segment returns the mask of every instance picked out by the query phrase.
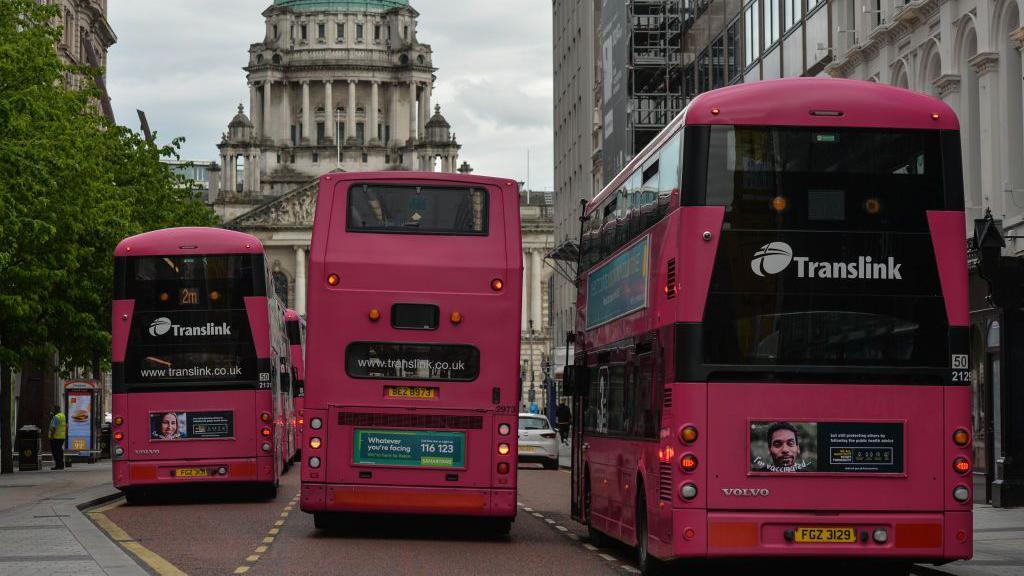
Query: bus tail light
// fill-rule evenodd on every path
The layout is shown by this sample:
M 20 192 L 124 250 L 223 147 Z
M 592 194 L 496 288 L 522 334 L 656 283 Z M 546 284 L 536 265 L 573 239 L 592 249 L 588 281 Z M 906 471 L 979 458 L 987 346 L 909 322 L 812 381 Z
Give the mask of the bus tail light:
M 263 427 L 261 430 L 261 434 L 264 438 L 268 438 L 271 437 L 272 433 L 271 429 L 268 427 Z
M 124 437 L 124 436 L 123 432 L 119 431 L 115 432 L 113 436 L 115 441 L 122 441 Z
M 679 461 L 680 468 L 685 472 L 692 472 L 696 469 L 698 465 L 698 461 L 695 455 L 688 453 L 682 456 Z
M 508 455 L 511 451 L 509 443 L 502 443 L 498 445 L 498 453 L 503 456 Z
M 261 412 L 260 417 L 261 421 L 265 423 L 269 423 L 271 419 L 271 414 L 268 412 Z
M 959 428 L 954 432 L 952 437 L 953 441 L 957 446 L 961 447 L 965 447 L 969 444 L 970 440 L 970 436 L 968 432 L 963 428 Z
M 314 449 L 318 449 L 320 448 L 322 444 L 322 440 L 318 437 L 315 437 L 311 438 L 309 443 L 310 447 Z
M 509 463 L 505 462 L 501 462 L 497 464 L 497 473 L 504 475 L 509 473 L 510 467 Z
M 697 440 L 698 436 L 698 431 L 695 427 L 691 425 L 687 425 L 681 429 L 679 434 L 679 438 L 683 443 L 688 444 L 693 444 Z
M 966 486 L 962 485 L 958 485 L 953 492 L 953 496 L 955 500 L 962 503 L 967 501 L 970 496 L 970 491 Z
M 968 474 L 971 470 L 971 463 L 967 458 L 963 457 L 958 457 L 954 459 L 953 466 L 954 470 L 960 474 Z

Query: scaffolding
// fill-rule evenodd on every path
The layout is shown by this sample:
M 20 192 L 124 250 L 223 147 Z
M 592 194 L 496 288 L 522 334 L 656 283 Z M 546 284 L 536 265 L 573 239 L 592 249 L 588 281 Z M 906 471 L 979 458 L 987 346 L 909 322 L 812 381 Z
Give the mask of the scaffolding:
M 628 7 L 631 30 L 628 62 L 630 103 L 627 125 L 632 154 L 636 154 L 660 132 L 682 109 L 685 102 L 683 86 L 682 51 L 682 0 L 629 0 Z

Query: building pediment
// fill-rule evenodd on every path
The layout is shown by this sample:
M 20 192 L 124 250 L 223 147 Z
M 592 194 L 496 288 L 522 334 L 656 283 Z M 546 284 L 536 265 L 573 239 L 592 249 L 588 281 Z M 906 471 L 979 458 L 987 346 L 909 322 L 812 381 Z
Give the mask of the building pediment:
M 310 182 L 299 186 L 291 191 L 269 201 L 239 216 L 224 223 L 225 228 L 239 230 L 312 228 L 319 184 L 319 179 L 315 179 Z

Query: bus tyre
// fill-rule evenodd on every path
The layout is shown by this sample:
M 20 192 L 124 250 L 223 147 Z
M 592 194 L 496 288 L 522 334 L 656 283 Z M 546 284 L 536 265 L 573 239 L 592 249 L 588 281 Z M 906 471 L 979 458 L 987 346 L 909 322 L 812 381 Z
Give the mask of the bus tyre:
M 588 537 L 592 545 L 600 548 L 609 544 L 609 540 L 607 536 L 595 528 L 592 523 L 591 494 L 589 472 L 586 477 L 584 492 L 584 507 Z
M 145 505 L 147 502 L 146 495 L 144 491 L 138 488 L 131 488 L 124 491 L 124 496 L 128 505 L 132 506 Z
M 321 530 L 329 530 L 332 526 L 331 517 L 328 513 L 320 512 L 313 513 L 314 521 L 314 525 L 316 529 Z
M 649 542 L 647 522 L 647 509 L 643 484 L 638 485 L 639 496 L 637 500 L 636 519 L 636 535 L 637 543 L 636 548 L 638 568 L 644 576 L 656 576 L 662 573 L 663 564 L 658 560 L 649 554 Z
M 276 499 L 278 492 L 278 482 L 266 484 L 262 489 L 261 492 L 263 498 L 267 500 L 272 500 Z
M 497 518 L 490 521 L 489 531 L 496 537 L 505 537 L 510 533 L 512 525 L 512 519 L 508 518 Z

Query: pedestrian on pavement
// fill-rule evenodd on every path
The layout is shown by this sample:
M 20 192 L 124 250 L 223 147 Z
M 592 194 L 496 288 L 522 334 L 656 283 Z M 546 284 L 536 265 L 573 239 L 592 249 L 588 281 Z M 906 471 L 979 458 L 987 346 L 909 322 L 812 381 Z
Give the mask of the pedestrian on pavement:
M 49 426 L 49 434 L 50 446 L 54 461 L 54 466 L 50 469 L 55 470 L 62 470 L 65 468 L 64 455 L 64 445 L 67 434 L 67 421 L 59 404 L 54 406 Z
M 568 444 L 569 432 L 572 418 L 571 414 L 571 410 L 563 400 L 557 407 L 556 412 L 556 418 L 558 431 L 561 438 L 561 444 Z

